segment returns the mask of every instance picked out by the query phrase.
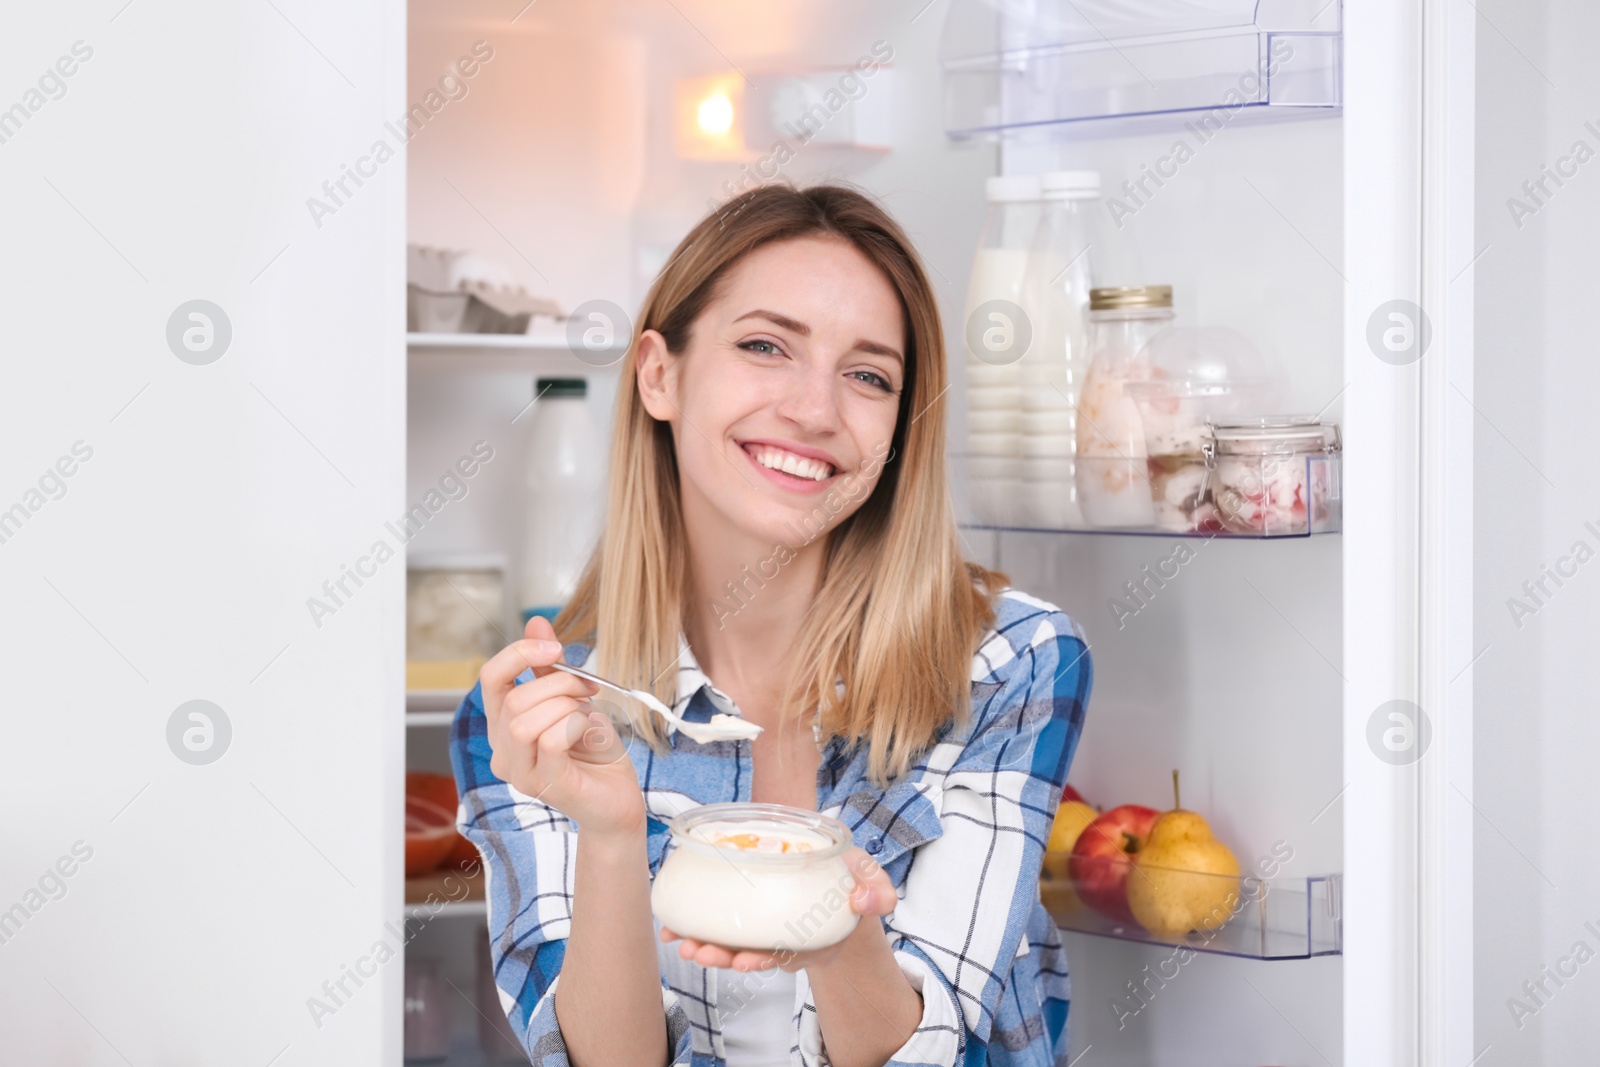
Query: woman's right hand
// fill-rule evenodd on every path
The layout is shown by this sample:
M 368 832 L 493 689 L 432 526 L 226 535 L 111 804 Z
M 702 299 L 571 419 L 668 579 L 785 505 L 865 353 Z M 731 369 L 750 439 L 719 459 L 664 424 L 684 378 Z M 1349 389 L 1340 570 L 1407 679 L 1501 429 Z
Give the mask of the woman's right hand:
M 646 825 L 644 801 L 635 770 L 612 723 L 588 701 L 599 689 L 589 681 L 549 667 L 562 659 L 562 648 L 548 619 L 536 616 L 526 625 L 524 638 L 505 647 L 484 665 L 479 676 L 492 756 L 489 767 L 495 775 L 523 793 L 547 803 L 578 823 L 584 833 L 612 837 L 643 836 Z M 537 677 L 518 686 L 514 679 L 531 667 Z

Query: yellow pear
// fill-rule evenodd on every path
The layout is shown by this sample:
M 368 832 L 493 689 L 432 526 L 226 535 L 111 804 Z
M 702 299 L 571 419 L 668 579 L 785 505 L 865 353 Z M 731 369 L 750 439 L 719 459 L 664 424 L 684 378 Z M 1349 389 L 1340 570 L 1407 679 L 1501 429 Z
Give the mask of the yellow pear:
M 1041 897 L 1052 914 L 1065 915 L 1082 910 L 1083 906 L 1073 888 L 1068 871 L 1068 864 L 1072 849 L 1082 831 L 1098 816 L 1098 812 L 1086 802 L 1069 800 L 1060 804 L 1054 819 L 1047 842 L 1041 881 Z
M 1054 819 L 1046 847 L 1047 852 L 1070 853 L 1079 835 L 1098 815 L 1094 808 L 1084 802 L 1068 800 L 1060 805 Z
M 1126 882 L 1129 908 L 1142 927 L 1160 937 L 1180 937 L 1192 931 L 1215 931 L 1231 917 L 1238 904 L 1240 865 L 1231 851 L 1214 836 L 1203 816 L 1177 806 L 1177 775 L 1174 771 L 1175 808 L 1158 817 L 1143 848 L 1132 857 L 1133 867 Z

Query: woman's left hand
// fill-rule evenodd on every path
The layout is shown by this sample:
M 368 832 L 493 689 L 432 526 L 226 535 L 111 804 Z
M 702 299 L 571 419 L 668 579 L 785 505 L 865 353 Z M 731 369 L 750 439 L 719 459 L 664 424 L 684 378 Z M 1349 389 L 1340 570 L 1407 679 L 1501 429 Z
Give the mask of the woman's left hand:
M 884 936 L 881 922 L 859 922 L 847 937 L 834 945 L 812 951 L 794 952 L 786 950 L 764 951 L 734 949 L 685 937 L 663 926 L 658 934 L 663 942 L 680 940 L 679 955 L 702 966 L 748 971 L 764 970 L 777 967 L 789 972 L 821 966 L 833 959 L 851 940 L 864 936 Z M 875 918 L 893 913 L 898 900 L 894 886 L 886 872 L 864 849 L 853 846 L 842 855 L 856 882 L 848 901 L 852 910 L 864 918 Z

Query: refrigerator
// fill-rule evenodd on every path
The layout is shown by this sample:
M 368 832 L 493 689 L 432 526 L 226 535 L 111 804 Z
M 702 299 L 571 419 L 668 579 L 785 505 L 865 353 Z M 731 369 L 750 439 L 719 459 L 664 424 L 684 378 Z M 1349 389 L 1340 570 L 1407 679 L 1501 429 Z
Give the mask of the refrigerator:
M 575 12 L 527 12 L 540 32 L 495 44 L 458 116 L 440 115 L 410 149 L 409 240 L 492 250 L 570 306 L 601 299 L 635 309 L 654 272 L 695 219 L 759 180 L 848 180 L 878 195 L 916 241 L 940 295 L 953 383 L 947 432 L 965 552 L 1070 613 L 1087 631 L 1097 681 L 1070 780 L 1094 805 L 1172 807 L 1172 770 L 1181 770 L 1184 806 L 1200 811 L 1235 852 L 1260 898 L 1192 956 L 1137 930 L 1065 932 L 1073 983 L 1072 1056 L 1112 1064 L 1295 1064 L 1369 1062 L 1404 1040 L 1417 1015 L 1378 990 L 1398 968 L 1409 885 L 1388 864 L 1398 800 L 1372 751 L 1344 752 L 1349 715 L 1377 710 L 1367 693 L 1391 684 L 1403 622 L 1391 613 L 1410 566 L 1399 514 L 1382 514 L 1403 487 L 1374 484 L 1413 443 L 1393 414 L 1395 382 L 1358 383 L 1400 369 L 1377 359 L 1352 318 L 1370 286 L 1407 294 L 1391 238 L 1362 251 L 1372 210 L 1400 221 L 1411 209 L 1391 151 L 1400 109 L 1362 117 L 1363 93 L 1394 93 L 1362 48 L 1395 32 L 1345 3 L 1249 3 L 937 3 L 922 10 L 832 11 L 788 25 L 710 6 L 678 13 L 619 6 L 603 31 Z M 977 516 L 964 475 L 967 291 L 984 218 L 987 177 L 1098 170 L 1102 186 L 1089 255 L 1101 284 L 1171 284 L 1179 325 L 1233 328 L 1282 365 L 1288 385 L 1282 408 L 1339 423 L 1346 434 L 1343 531 L 1267 539 L 1041 530 L 1018 518 Z M 507 352 L 499 336 L 453 350 L 444 336 L 411 335 L 407 493 L 416 498 L 483 425 L 498 429 L 497 458 L 453 521 L 426 529 L 411 547 L 517 554 L 518 414 L 531 400 L 531 379 L 577 365 L 564 350 Z M 408 83 L 415 98 L 486 29 L 414 11 Z M 407 766 L 447 771 L 443 728 L 412 715 Z M 695 127 L 686 108 L 712 96 L 731 99 L 737 122 L 724 142 Z M 616 377 L 612 366 L 588 373 L 597 417 L 605 417 Z M 456 928 L 434 921 L 430 944 L 482 934 L 467 918 Z M 1352 970 L 1350 940 L 1370 953 Z
M 23 11 L 1 52 L 18 104 L 0 115 L 0 184 L 17 210 L 3 260 L 14 303 L 0 563 L 17 683 L 3 787 L 14 811 L 0 912 L 0 1012 L 19 1063 L 517 1063 L 486 968 L 482 878 L 446 871 L 404 876 L 407 775 L 449 773 L 449 723 L 464 686 L 407 669 L 420 571 L 497 575 L 500 625 L 519 625 L 535 381 L 576 377 L 604 441 L 632 314 L 679 239 L 700 217 L 757 182 L 847 180 L 879 198 L 916 243 L 939 297 L 952 375 L 947 426 L 963 550 L 1078 621 L 1094 656 L 1095 686 L 1069 780 L 1093 805 L 1172 807 L 1172 779 L 1239 859 L 1254 895 L 1218 938 L 1162 938 L 1087 916 L 1061 923 L 1072 976 L 1071 1065 L 1566 1064 L 1586 1042 L 1596 995 L 1567 964 L 1595 911 L 1581 815 L 1594 791 L 1578 754 L 1595 739 L 1570 713 L 1593 681 L 1581 638 L 1593 617 L 1582 571 L 1537 584 L 1574 537 L 1593 479 L 1570 453 L 1582 429 L 1585 180 L 1579 86 L 1593 18 L 1573 3 L 1520 11 L 1436 0 L 916 0 L 903 4 L 472 0 L 228 6 L 117 0 L 88 11 Z M 1284 369 L 1283 408 L 1338 424 L 1337 521 L 1272 537 L 1097 529 L 981 515 L 965 472 L 967 295 L 991 178 L 1097 171 L 1093 264 L 1103 285 L 1170 285 L 1180 326 L 1231 328 Z M 502 332 L 473 331 L 418 291 L 418 256 L 467 252 L 504 291 L 473 306 Z M 618 327 L 597 345 L 573 342 L 597 308 Z M 1566 355 L 1511 352 L 1549 334 Z M 1528 703 L 1517 727 L 1496 714 L 1507 700 Z M 732 121 L 701 121 L 713 98 Z

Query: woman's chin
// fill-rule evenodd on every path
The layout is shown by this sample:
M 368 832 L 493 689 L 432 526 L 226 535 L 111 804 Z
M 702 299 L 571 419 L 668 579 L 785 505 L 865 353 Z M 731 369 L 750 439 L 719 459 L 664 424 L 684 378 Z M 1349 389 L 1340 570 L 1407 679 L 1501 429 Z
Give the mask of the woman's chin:
M 756 514 L 750 509 L 726 512 L 729 526 L 739 537 L 762 547 L 763 555 L 774 555 L 779 548 L 786 549 L 791 554 L 825 534 L 832 521 L 824 522 L 824 516 L 809 508 L 768 506 Z

